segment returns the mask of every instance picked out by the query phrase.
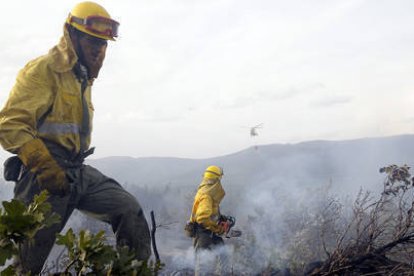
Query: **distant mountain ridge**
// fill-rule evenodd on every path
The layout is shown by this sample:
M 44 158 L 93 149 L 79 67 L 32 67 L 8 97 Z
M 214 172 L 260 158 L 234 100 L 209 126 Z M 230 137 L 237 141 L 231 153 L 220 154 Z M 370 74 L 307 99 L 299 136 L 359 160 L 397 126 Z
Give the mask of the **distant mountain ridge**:
M 116 179 L 137 198 L 148 219 L 150 210 L 155 211 L 158 222 L 172 225 L 169 229 L 160 229 L 158 236 L 159 249 L 166 264 L 186 260 L 188 248 L 192 247 L 191 240 L 183 235 L 183 227 L 191 212 L 193 197 L 206 166 L 213 164 L 224 167 L 223 185 L 226 195 L 220 207 L 224 214 L 237 217 L 237 227 L 247 226 L 252 217 L 262 222 L 255 228 L 258 243 L 255 247 L 265 250 L 281 239 L 285 214 L 292 214 L 292 210 L 303 210 L 312 205 L 312 200 L 328 195 L 341 196 L 355 195 L 361 187 L 367 190 L 381 190 L 384 176 L 379 173 L 379 168 L 391 164 L 404 165 L 414 165 L 414 135 L 402 135 L 393 137 L 369 138 L 341 141 L 312 141 L 293 144 L 281 144 L 261 145 L 223 156 L 204 159 L 193 159 L 166 157 L 147 157 L 143 158 L 121 157 L 110 157 L 98 159 L 88 159 L 86 163 L 95 166 L 105 174 Z M 75 212 L 67 226 L 79 229 L 89 225 L 79 212 Z M 6 183 L 0 191 L 0 198 L 12 198 L 13 183 Z M 97 229 L 103 224 L 98 224 Z
M 246 149 L 229 155 L 205 159 L 197 159 L 150 157 L 139 158 L 123 157 L 110 157 L 86 161 L 90 164 L 100 169 L 105 173 L 121 182 L 136 185 L 154 187 L 169 185 L 188 186 L 197 185 L 201 175 L 206 166 L 215 164 L 224 168 L 226 182 L 230 185 L 251 185 L 259 183 L 284 183 L 297 184 L 306 186 L 331 182 L 338 185 L 346 190 L 348 186 L 370 186 L 384 177 L 378 174 L 379 168 L 390 164 L 414 164 L 414 135 L 401 135 L 397 136 L 374 138 L 368 138 L 340 141 L 312 141 L 293 144 L 279 144 L 263 145 Z

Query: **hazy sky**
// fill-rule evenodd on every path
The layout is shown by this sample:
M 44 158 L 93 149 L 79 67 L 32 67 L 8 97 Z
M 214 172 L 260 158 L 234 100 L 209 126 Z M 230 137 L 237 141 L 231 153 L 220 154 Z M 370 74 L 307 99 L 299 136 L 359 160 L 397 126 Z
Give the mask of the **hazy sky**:
M 412 76 L 414 67 L 414 2 L 410 0 L 312 0 L 175 0 L 109 1 L 98 1 L 121 23 L 119 40 L 109 45 L 106 62 L 93 89 L 95 113 L 93 143 L 97 148 L 95 157 L 118 155 L 140 156 L 167 156 L 201 158 L 227 154 L 258 144 L 287 143 L 318 139 L 334 140 L 410 133 L 414 133 L 414 80 Z M 4 104 L 18 71 L 29 60 L 47 52 L 60 38 L 64 21 L 69 11 L 78 1 L 36 0 L 2 1 L 0 23 L 2 30 L 0 53 L 0 104 Z M 250 138 L 248 126 L 264 123 L 258 137 Z

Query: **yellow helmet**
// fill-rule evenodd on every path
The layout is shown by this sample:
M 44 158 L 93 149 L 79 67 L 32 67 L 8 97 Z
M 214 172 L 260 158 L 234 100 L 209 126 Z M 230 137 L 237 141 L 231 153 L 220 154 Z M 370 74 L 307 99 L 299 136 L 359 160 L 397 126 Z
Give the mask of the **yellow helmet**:
M 221 178 L 223 174 L 223 169 L 220 167 L 212 165 L 212 166 L 207 167 L 207 168 L 204 173 L 203 177 L 208 178 L 217 179 L 215 178 L 221 179 Z
M 92 36 L 107 40 L 114 40 L 118 35 L 118 31 L 119 23 L 111 18 L 109 14 L 103 7 L 96 3 L 87 1 L 88 2 L 82 2 L 76 5 L 69 14 L 66 22 L 81 32 L 86 33 Z

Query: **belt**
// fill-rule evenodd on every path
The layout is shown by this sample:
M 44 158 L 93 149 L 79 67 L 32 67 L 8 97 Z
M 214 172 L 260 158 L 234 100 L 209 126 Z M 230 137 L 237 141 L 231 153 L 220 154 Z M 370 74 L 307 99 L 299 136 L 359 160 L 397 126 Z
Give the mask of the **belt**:
M 75 158 L 71 159 L 67 159 L 59 156 L 54 156 L 59 164 L 63 167 L 66 168 L 78 168 L 82 166 L 85 159 L 89 156 L 93 154 L 95 149 L 94 146 L 86 151 L 78 154 Z
M 199 224 L 197 224 L 197 229 L 196 227 L 197 234 L 200 231 L 212 236 L 218 237 L 220 236 L 216 233 L 208 229 L 207 229 L 201 225 Z

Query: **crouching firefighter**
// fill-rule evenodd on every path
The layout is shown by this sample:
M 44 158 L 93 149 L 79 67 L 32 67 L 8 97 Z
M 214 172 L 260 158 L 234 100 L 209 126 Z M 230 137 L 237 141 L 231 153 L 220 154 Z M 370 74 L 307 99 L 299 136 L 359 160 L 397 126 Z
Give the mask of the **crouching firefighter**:
M 89 150 L 91 134 L 93 111 L 91 100 L 91 87 L 101 68 L 105 57 L 108 40 L 116 40 L 119 23 L 112 19 L 104 7 L 92 2 L 82 2 L 75 6 L 66 19 L 63 30 L 63 36 L 58 44 L 46 54 L 31 61 L 19 72 L 16 82 L 4 107 L 0 112 L 0 143 L 4 149 L 16 155 L 6 165 L 5 171 L 8 178 L 15 181 L 14 197 L 29 204 L 34 196 L 44 190 L 48 190 L 50 194 L 49 201 L 53 211 L 61 216 L 61 222 L 39 231 L 32 242 L 24 245 L 15 260 L 17 268 L 21 274 L 39 274 L 55 240 L 55 234 L 62 229 L 75 208 L 102 221 L 111 224 L 119 246 L 127 246 L 135 253 L 138 260 L 147 260 L 151 255 L 149 229 L 142 210 L 135 197 L 122 188 L 118 182 L 104 175 L 96 169 L 83 163 L 84 159 L 93 152 L 93 148 Z
M 234 218 L 221 215 L 219 208 L 221 202 L 225 195 L 225 192 L 221 184 L 221 179 L 223 175 L 223 169 L 217 166 L 209 166 L 204 173 L 202 181 L 198 188 L 193 204 L 191 217 L 185 228 L 187 235 L 193 237 L 193 244 L 196 255 L 196 275 L 204 275 L 214 273 L 220 275 L 225 275 L 228 271 L 229 265 L 227 255 L 223 246 L 224 244 L 222 236 L 229 234 L 231 228 L 235 222 Z

